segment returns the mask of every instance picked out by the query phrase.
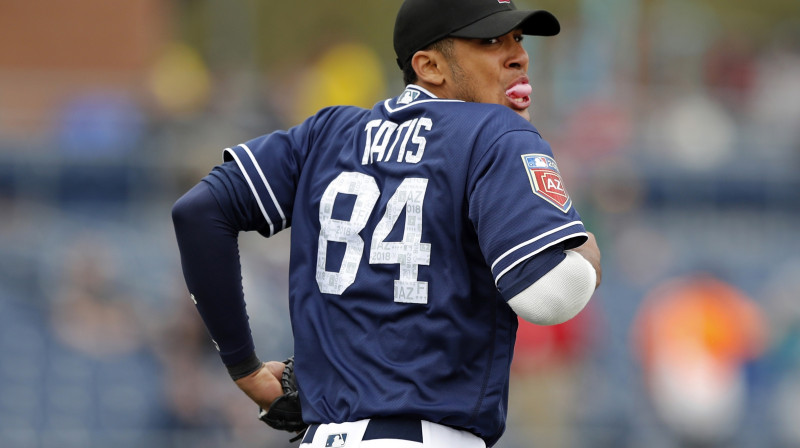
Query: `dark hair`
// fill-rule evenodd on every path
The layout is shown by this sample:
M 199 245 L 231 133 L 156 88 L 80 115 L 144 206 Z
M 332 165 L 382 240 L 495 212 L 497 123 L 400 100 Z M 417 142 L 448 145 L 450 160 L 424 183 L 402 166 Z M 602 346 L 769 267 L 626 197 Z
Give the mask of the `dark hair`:
M 418 51 L 427 51 L 434 50 L 442 54 L 448 61 L 453 55 L 453 37 L 446 37 Z M 418 79 L 418 77 L 411 62 L 413 57 L 406 61 L 402 65 L 403 80 L 406 85 L 416 83 Z

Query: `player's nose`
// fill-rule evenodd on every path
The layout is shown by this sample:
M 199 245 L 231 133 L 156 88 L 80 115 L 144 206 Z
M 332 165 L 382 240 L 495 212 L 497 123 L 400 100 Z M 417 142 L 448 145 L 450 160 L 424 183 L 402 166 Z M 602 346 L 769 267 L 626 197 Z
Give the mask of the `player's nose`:
M 507 67 L 514 68 L 518 68 L 527 71 L 529 62 L 529 57 L 527 52 L 524 48 L 521 42 L 514 42 L 509 51 L 509 55 L 506 61 Z

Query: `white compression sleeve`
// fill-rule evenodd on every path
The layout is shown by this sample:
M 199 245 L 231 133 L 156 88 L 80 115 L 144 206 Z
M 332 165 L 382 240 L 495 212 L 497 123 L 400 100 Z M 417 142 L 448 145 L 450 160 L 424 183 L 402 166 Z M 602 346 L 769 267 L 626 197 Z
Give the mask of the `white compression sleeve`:
M 579 313 L 586 305 L 594 292 L 596 279 L 596 272 L 590 263 L 577 252 L 567 250 L 565 259 L 530 286 L 509 300 L 508 303 L 517 314 L 528 322 L 540 325 L 553 325 L 565 322 Z

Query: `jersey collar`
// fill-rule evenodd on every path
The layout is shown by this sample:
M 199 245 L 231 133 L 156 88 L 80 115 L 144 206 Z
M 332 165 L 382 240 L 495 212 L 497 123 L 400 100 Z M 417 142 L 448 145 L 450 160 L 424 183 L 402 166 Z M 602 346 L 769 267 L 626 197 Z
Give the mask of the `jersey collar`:
M 451 102 L 462 102 L 461 100 L 447 99 L 440 99 L 434 94 L 422 87 L 414 84 L 409 84 L 401 94 L 395 98 L 388 99 L 384 102 L 384 106 L 389 113 L 395 112 L 402 109 L 418 104 L 432 101 Z

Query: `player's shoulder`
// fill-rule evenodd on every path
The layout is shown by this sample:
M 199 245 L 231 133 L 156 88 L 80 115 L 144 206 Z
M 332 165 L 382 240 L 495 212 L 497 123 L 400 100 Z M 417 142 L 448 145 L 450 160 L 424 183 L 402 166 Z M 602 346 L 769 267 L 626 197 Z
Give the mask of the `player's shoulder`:
M 458 107 L 458 114 L 463 116 L 457 119 L 467 126 L 474 127 L 474 139 L 476 146 L 481 147 L 487 152 L 496 152 L 505 153 L 510 150 L 515 151 L 525 148 L 530 151 L 548 145 L 537 129 L 533 124 L 510 108 L 505 105 L 467 102 Z
M 318 111 L 309 117 L 296 128 L 303 129 L 311 135 L 316 135 L 343 134 L 345 130 L 353 127 L 355 123 L 364 118 L 370 111 L 361 107 L 346 105 L 337 105 L 323 108 Z
M 488 103 L 475 103 L 469 102 L 464 104 L 464 113 L 475 116 L 482 117 L 482 121 L 487 126 L 499 133 L 514 132 L 512 131 L 530 132 L 539 134 L 538 129 L 529 121 L 507 106 L 498 104 Z
M 361 107 L 350 105 L 336 105 L 322 108 L 310 118 L 317 122 L 322 122 L 332 120 L 342 120 L 346 121 L 354 118 L 357 119 L 362 117 L 370 112 L 369 110 Z

